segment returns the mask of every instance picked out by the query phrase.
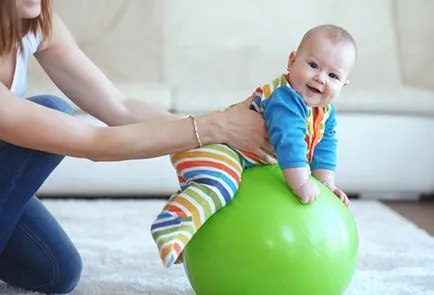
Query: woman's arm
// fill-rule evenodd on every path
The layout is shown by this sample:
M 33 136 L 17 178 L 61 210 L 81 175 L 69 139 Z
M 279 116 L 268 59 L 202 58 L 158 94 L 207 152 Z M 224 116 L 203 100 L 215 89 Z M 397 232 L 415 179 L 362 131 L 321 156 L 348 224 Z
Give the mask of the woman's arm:
M 107 77 L 98 67 L 93 64 L 77 45 L 70 32 L 60 18 L 55 14 L 53 14 L 53 26 L 51 37 L 43 41 L 35 56 L 50 78 L 66 96 L 70 99 L 82 109 L 102 121 L 109 125 L 119 125 L 149 120 L 179 119 L 175 115 L 151 105 L 141 100 L 129 100 L 125 96 Z
M 170 122 L 158 122 L 140 123 L 115 127 L 96 127 L 80 121 L 73 117 L 14 96 L 4 85 L 0 83 L 0 138 L 11 143 L 25 147 L 65 155 L 88 158 L 92 160 L 122 160 L 138 158 L 147 158 L 192 148 L 196 145 L 196 141 L 191 121 L 187 119 Z M 208 117 L 198 118 L 198 123 L 201 127 L 201 140 L 206 142 L 222 140 L 218 131 L 221 127 L 215 124 Z
M 16 97 L 0 82 L 0 139 L 19 146 L 64 155 L 87 158 L 96 161 L 112 161 L 155 157 L 194 148 L 197 144 L 192 123 L 189 118 L 170 121 L 153 121 L 113 127 L 97 127 L 82 122 L 71 116 L 36 104 L 30 101 Z M 246 134 L 254 134 L 252 130 L 242 133 L 239 125 L 232 118 L 240 113 L 245 114 L 244 119 L 253 122 L 258 122 L 257 113 L 247 110 L 249 101 L 245 102 L 225 112 L 216 112 L 198 117 L 197 120 L 200 137 L 203 144 L 222 142 L 242 144 L 248 150 L 255 146 L 266 146 L 266 141 L 258 132 L 256 136 L 246 136 Z M 253 124 L 252 128 L 260 129 L 260 126 Z M 244 112 L 239 111 L 246 108 Z
M 42 66 L 57 86 L 75 103 L 85 111 L 111 126 L 147 121 L 168 120 L 175 122 L 170 124 L 154 123 L 146 127 L 140 126 L 155 133 L 154 135 L 147 134 L 149 140 L 159 136 L 165 137 L 155 145 L 168 151 L 159 154 L 174 152 L 173 147 L 177 145 L 175 150 L 179 151 L 181 146 L 193 147 L 182 142 L 191 131 L 185 129 L 188 123 L 180 119 L 176 116 L 142 101 L 134 100 L 128 100 L 98 68 L 91 62 L 79 48 L 66 27 L 58 16 L 54 14 L 53 19 L 53 32 L 51 37 L 43 42 L 35 55 Z M 268 135 L 263 118 L 258 114 L 248 109 L 252 99 L 247 100 L 225 112 L 212 114 L 199 118 L 199 125 L 202 130 L 201 136 L 209 138 L 208 143 L 226 143 L 243 150 L 254 152 L 264 160 L 272 163 L 275 161 L 261 149 L 271 151 L 271 147 L 267 140 Z M 210 120 L 213 126 L 208 126 L 206 120 Z M 146 134 L 142 132 L 135 135 L 138 137 Z M 149 155 L 156 155 L 151 151 L 147 150 Z M 166 140 L 171 142 L 168 147 Z

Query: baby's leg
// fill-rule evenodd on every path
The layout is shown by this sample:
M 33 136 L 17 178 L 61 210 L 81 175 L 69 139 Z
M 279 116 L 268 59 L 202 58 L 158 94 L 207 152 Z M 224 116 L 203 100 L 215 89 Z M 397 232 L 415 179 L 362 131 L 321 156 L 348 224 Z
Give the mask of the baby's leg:
M 237 151 L 243 159 L 245 169 L 248 168 L 259 165 L 267 165 L 268 163 L 262 159 L 257 155 L 253 153 L 245 151 L 239 150 L 237 150 Z
M 168 267 L 183 260 L 180 256 L 186 245 L 203 224 L 215 213 L 230 202 L 238 189 L 242 171 L 242 160 L 237 153 L 226 145 L 209 145 L 177 154 L 172 157 L 172 162 L 176 169 L 181 186 L 181 191 L 171 196 L 168 202 L 152 225 L 151 230 L 152 235 L 159 249 L 164 265 Z

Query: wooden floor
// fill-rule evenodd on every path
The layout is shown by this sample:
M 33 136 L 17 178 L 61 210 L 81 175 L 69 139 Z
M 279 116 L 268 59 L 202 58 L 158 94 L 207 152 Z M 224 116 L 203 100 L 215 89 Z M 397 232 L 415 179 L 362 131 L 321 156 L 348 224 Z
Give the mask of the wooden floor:
M 416 224 L 421 228 L 428 232 L 430 235 L 434 236 L 434 201 L 389 201 L 385 202 L 382 202 L 412 222 Z

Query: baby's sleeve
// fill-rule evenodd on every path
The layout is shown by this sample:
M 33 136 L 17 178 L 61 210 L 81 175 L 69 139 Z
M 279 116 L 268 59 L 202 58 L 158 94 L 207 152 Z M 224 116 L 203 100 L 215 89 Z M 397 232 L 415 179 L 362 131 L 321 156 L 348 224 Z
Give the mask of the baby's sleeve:
M 305 141 L 306 131 L 306 117 L 308 109 L 301 97 L 290 87 L 280 87 L 273 92 L 270 98 L 262 101 L 262 106 L 264 110 L 264 115 L 269 134 L 270 141 L 276 153 L 279 164 L 282 169 L 305 167 L 307 164 L 307 145 Z
M 310 165 L 311 170 L 321 169 L 334 170 L 336 169 L 337 146 L 336 131 L 336 126 L 337 124 L 335 115 L 336 111 L 334 106 L 330 104 L 331 110 L 329 116 L 325 124 L 325 128 L 323 136 L 321 140 L 315 148 L 312 161 Z

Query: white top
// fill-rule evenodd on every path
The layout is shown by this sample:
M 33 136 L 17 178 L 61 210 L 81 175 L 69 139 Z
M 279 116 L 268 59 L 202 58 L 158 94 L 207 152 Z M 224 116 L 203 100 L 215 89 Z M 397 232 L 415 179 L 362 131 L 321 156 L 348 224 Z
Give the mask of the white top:
M 23 97 L 27 89 L 27 80 L 28 66 L 29 58 L 34 55 L 40 45 L 42 41 L 42 34 L 40 30 L 38 30 L 36 36 L 32 33 L 27 34 L 22 40 L 23 45 L 23 49 L 21 52 L 18 48 L 16 60 L 15 70 L 11 87 L 11 92 L 20 97 Z

